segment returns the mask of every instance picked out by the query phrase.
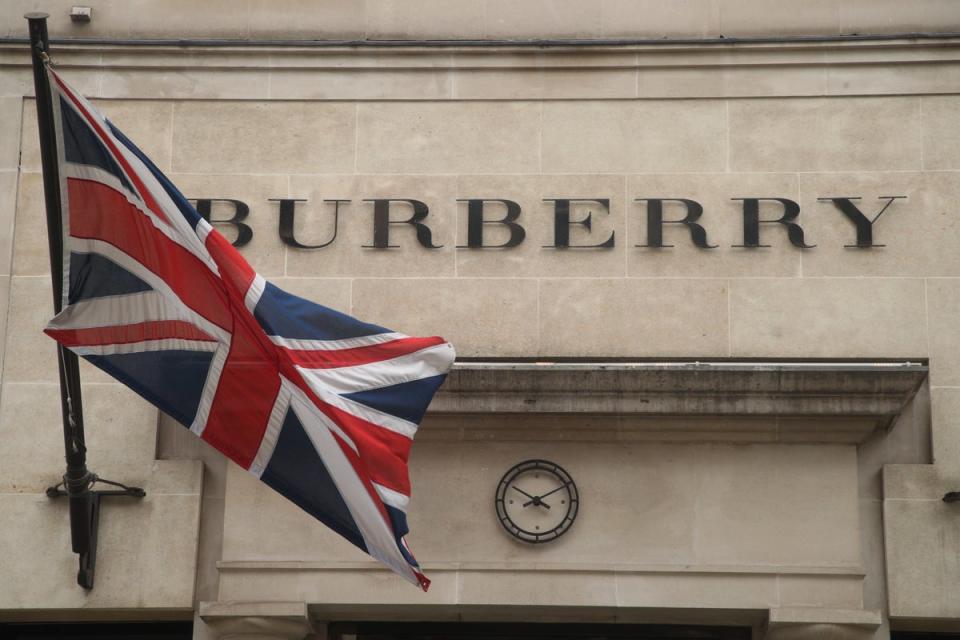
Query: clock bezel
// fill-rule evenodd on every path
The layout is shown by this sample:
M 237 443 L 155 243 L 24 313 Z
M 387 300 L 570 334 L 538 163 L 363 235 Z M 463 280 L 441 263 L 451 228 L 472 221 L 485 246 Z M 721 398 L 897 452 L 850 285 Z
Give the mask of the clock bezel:
M 495 496 L 495 507 L 498 519 L 502 527 L 515 539 L 528 544 L 540 544 L 553 541 L 568 532 L 575 521 L 579 511 L 579 490 L 571 475 L 560 465 L 544 459 L 529 459 L 516 464 L 503 475 L 498 485 Z M 566 512 L 560 522 L 554 528 L 541 532 L 523 529 L 507 513 L 505 504 L 506 494 L 514 479 L 533 470 L 539 470 L 553 475 L 566 487 L 568 496 Z

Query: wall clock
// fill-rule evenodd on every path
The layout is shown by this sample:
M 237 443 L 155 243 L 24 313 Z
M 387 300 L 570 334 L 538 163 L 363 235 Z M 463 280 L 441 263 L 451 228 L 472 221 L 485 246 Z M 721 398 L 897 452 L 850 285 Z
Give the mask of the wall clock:
M 495 502 L 497 517 L 506 531 L 517 539 L 530 543 L 542 543 L 554 540 L 569 530 L 576 518 L 579 507 L 579 496 L 577 487 L 572 478 L 562 467 L 550 461 L 535 459 L 521 462 L 507 471 L 502 478 L 497 488 Z

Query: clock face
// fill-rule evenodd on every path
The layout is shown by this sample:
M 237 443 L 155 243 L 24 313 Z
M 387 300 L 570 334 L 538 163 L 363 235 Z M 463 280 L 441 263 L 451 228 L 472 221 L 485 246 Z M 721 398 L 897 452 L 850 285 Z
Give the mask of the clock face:
M 507 532 L 520 540 L 531 543 L 542 543 L 556 539 L 568 530 L 576 518 L 579 506 L 578 490 L 571 476 L 560 465 L 544 460 L 528 460 L 518 464 L 506 472 L 498 485 L 495 501 L 497 516 Z

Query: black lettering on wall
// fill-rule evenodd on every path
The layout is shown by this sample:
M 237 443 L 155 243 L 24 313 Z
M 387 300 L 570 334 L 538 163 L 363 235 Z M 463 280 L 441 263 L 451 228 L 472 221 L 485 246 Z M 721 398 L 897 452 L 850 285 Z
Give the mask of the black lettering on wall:
M 363 245 L 364 248 L 384 249 L 389 248 L 398 248 L 400 245 L 391 245 L 389 236 L 390 225 L 401 224 L 408 224 L 414 227 L 417 239 L 421 246 L 431 249 L 441 248 L 442 245 L 433 245 L 431 229 L 423 221 L 429 214 L 428 206 L 419 200 L 409 199 L 365 199 L 364 201 L 374 203 L 373 234 L 373 245 Z M 390 220 L 391 203 L 406 203 L 413 211 L 411 218 L 404 220 Z
M 467 245 L 458 245 L 458 248 L 511 248 L 517 246 L 525 240 L 525 229 L 516 221 L 522 212 L 519 204 L 513 201 L 504 199 L 458 199 L 458 202 L 467 202 Z M 505 225 L 511 235 L 505 243 L 494 245 L 485 245 L 483 235 L 485 225 L 495 225 Z M 488 220 L 484 218 L 485 203 L 498 203 L 503 205 L 506 210 L 504 217 L 498 220 Z
M 663 244 L 663 224 L 683 224 L 690 230 L 691 239 L 696 247 L 707 249 L 717 248 L 718 245 L 709 245 L 705 228 L 697 223 L 703 213 L 703 206 L 694 200 L 682 198 L 637 198 L 636 202 L 647 202 L 647 244 L 634 246 L 640 247 L 663 248 L 675 246 Z M 663 220 L 663 202 L 677 202 L 683 204 L 687 212 L 684 218 L 677 220 Z
M 800 213 L 800 205 L 793 201 L 785 198 L 732 198 L 733 201 L 743 201 L 743 245 L 734 245 L 734 247 L 749 248 L 770 247 L 760 243 L 760 224 L 779 224 L 785 227 L 791 244 L 799 248 L 811 248 L 817 245 L 809 245 L 805 243 L 804 232 L 800 225 L 794 222 Z M 761 202 L 777 202 L 783 207 L 783 214 L 780 218 L 773 220 L 761 220 L 759 213 Z
M 324 203 L 334 203 L 333 233 L 329 240 L 323 243 L 311 245 L 302 243 L 296 239 L 294 230 L 295 226 L 295 207 L 297 202 L 307 202 L 307 199 L 269 199 L 270 202 L 279 202 L 279 221 L 278 230 L 281 240 L 288 246 L 300 249 L 317 249 L 325 247 L 335 241 L 338 231 L 340 205 L 350 203 L 350 200 L 334 199 L 323 200 Z
M 586 202 L 599 204 L 605 213 L 609 214 L 609 199 L 604 198 L 598 199 L 594 198 L 576 199 L 553 199 L 547 198 L 542 201 L 554 203 L 554 244 L 544 246 L 548 248 L 564 249 L 571 248 L 613 248 L 615 241 L 615 232 L 611 231 L 610 235 L 605 241 L 591 245 L 570 245 L 570 226 L 577 225 L 584 227 L 588 232 L 592 230 L 592 211 L 588 211 L 585 217 L 580 220 L 571 220 L 570 204 L 576 202 Z
M 859 197 L 839 197 L 817 198 L 821 202 L 831 202 L 856 226 L 856 245 L 844 245 L 845 248 L 870 248 L 887 246 L 882 244 L 873 244 L 873 226 L 896 199 L 906 199 L 908 196 L 882 196 L 877 199 L 888 200 L 881 210 L 871 219 L 866 217 L 852 201 L 863 199 Z
M 205 198 L 194 200 L 197 211 L 203 219 L 215 226 L 226 225 L 233 226 L 237 232 L 237 237 L 232 243 L 234 247 L 243 247 L 253 239 L 253 229 L 243 222 L 249 216 L 249 206 L 240 200 L 224 198 Z M 233 207 L 233 216 L 229 218 L 213 220 L 211 218 L 213 203 L 225 203 Z

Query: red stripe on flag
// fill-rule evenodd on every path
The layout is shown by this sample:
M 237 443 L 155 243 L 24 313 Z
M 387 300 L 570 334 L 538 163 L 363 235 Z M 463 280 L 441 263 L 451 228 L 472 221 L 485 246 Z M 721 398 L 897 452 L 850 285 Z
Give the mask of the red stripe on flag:
M 288 349 L 287 352 L 296 364 L 309 368 L 317 369 L 347 367 L 361 365 L 390 359 L 410 354 L 429 347 L 444 343 L 443 337 L 409 337 L 369 346 L 335 350 L 298 350 Z
M 329 404 L 324 404 L 323 408 L 326 414 L 334 420 L 354 443 L 364 466 L 372 481 L 405 495 L 410 496 L 410 483 L 407 463 L 412 445 L 410 438 L 366 421 Z
M 126 325 L 78 329 L 46 329 L 45 332 L 61 344 L 67 347 L 136 343 L 149 340 L 176 339 L 216 342 L 215 338 L 207 334 L 188 322 L 178 321 L 153 321 Z
M 280 385 L 280 380 L 275 359 L 264 353 L 261 342 L 253 335 L 246 323 L 237 322 L 234 327 L 229 354 L 220 377 L 207 422 L 202 437 L 245 469 L 249 468 L 260 446 Z
M 211 229 L 206 237 L 205 244 L 206 248 L 217 265 L 223 280 L 232 288 L 232 292 L 240 301 L 244 300 L 248 289 L 257 274 L 254 270 L 224 236 L 214 229 Z
M 101 142 L 105 144 L 113 154 L 115 159 L 124 171 L 127 177 L 137 190 L 147 207 L 159 218 L 169 224 L 169 220 L 142 181 L 139 175 L 129 164 L 126 159 L 114 143 L 110 136 L 91 115 L 67 85 L 61 80 L 57 74 L 50 70 L 50 74 L 60 88 L 70 99 L 72 104 L 84 117 L 86 121 L 96 132 Z
M 67 182 L 70 207 L 70 236 L 101 240 L 116 247 L 136 260 L 167 283 L 187 306 L 221 328 L 229 328 L 233 321 L 221 280 L 198 258 L 155 228 L 149 218 L 127 200 L 125 195 L 102 183 L 76 178 L 68 178 Z

